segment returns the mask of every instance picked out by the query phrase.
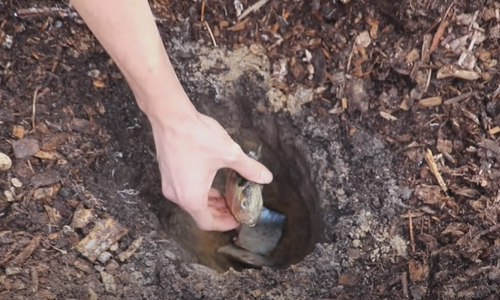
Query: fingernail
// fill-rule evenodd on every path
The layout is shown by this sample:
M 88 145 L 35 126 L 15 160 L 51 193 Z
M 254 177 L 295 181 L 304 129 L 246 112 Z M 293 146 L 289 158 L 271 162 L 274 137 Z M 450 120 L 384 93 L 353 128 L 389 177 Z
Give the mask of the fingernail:
M 262 174 L 261 180 L 262 178 L 263 183 L 267 184 L 272 182 L 273 178 L 273 174 L 269 171 L 268 170 L 264 170 Z

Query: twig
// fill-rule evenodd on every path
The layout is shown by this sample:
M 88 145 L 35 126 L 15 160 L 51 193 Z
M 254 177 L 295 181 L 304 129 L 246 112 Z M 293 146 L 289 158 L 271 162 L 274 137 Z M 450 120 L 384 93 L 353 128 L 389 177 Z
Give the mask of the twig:
M 412 214 L 410 213 L 408 218 L 409 230 L 410 242 L 413 254 L 414 252 L 415 254 L 415 244 L 413 231 L 413 227 Z
M 204 20 L 205 6 L 205 2 L 206 1 L 202 0 L 201 9 L 201 14 L 200 21 L 203 22 Z
M 32 112 L 32 129 L 34 133 L 36 131 L 35 127 L 35 123 L 36 107 L 36 101 L 38 96 L 38 92 L 40 88 L 41 87 L 37 87 L 35 90 L 33 97 Z
M 259 9 L 269 1 L 270 0 L 260 0 L 255 3 L 247 8 L 238 18 L 239 21 L 254 11 L 258 10 Z
M 404 298 L 408 299 L 409 297 L 408 283 L 407 274 L 408 273 L 404 272 L 401 275 L 402 286 L 402 290 Z
M 33 253 L 39 246 L 41 241 L 41 236 L 35 236 L 25 248 L 25 249 L 18 254 L 9 264 L 9 266 L 18 266 L 24 263 Z
M 432 152 L 430 149 L 426 149 L 425 157 L 425 161 L 426 161 L 429 167 L 431 172 L 435 177 L 437 179 L 438 183 L 443 191 L 447 193 L 447 187 L 440 173 L 439 172 L 436 162 L 434 160 Z
M 448 105 L 462 101 L 472 96 L 472 92 L 468 92 L 463 94 L 462 94 L 458 96 L 454 97 L 444 101 L 443 103 L 444 105 Z
M 435 51 L 438 45 L 440 40 L 444 33 L 445 29 L 448 24 L 447 17 L 451 9 L 455 2 L 454 0 L 450 5 L 445 13 L 437 30 L 435 34 L 431 45 L 430 50 L 431 53 Z
M 204 22 L 204 23 L 209 33 L 211 38 L 215 48 L 216 46 L 217 48 L 217 44 L 214 36 L 211 29 L 210 28 L 209 24 L 205 21 Z

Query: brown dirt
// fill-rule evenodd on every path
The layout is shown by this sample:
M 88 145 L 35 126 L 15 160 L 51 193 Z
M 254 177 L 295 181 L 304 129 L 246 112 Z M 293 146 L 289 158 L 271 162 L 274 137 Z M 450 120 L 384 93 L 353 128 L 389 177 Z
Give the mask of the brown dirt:
M 0 299 L 498 299 L 500 240 L 498 220 L 500 156 L 496 127 L 500 125 L 498 101 L 498 3 L 493 1 L 361 1 L 271 1 L 239 23 L 233 1 L 157 1 L 152 2 L 165 43 L 188 94 L 200 110 L 216 118 L 246 150 L 263 143 L 264 163 L 274 172 L 276 180 L 264 190 L 266 206 L 287 214 L 286 233 L 272 256 L 278 268 L 248 269 L 214 253 L 217 247 L 229 241 L 233 233 L 209 233 L 198 231 L 189 217 L 161 196 L 154 146 L 148 124 L 116 67 L 86 27 L 68 16 L 32 12 L 30 16 L 19 14 L 23 8 L 55 6 L 55 2 L 0 2 L 0 151 L 12 157 L 13 168 L 0 174 Z M 92 262 L 74 247 L 102 220 L 114 220 L 119 235 L 108 262 Z M 441 78 L 444 68 L 453 65 L 470 79 Z M 121 262 L 118 256 L 142 236 L 142 244 L 131 257 Z M 429 149 L 444 181 L 440 184 L 424 156 Z M 73 223 L 83 208 L 94 218 L 80 228 Z M 213 34 L 218 47 L 214 47 L 207 25 Z M 241 0 L 245 8 L 254 2 Z M 462 44 L 459 38 L 471 34 Z M 471 38 L 476 41 L 468 53 Z

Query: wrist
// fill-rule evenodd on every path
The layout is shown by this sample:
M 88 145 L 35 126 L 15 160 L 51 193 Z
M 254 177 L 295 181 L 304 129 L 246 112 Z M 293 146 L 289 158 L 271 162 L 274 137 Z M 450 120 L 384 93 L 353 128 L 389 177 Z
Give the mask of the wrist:
M 167 68 L 152 68 L 143 76 L 136 73 L 128 80 L 139 107 L 147 116 L 151 123 L 155 125 L 160 124 L 165 124 L 169 122 L 175 122 L 181 118 L 190 118 L 196 115 L 197 111 L 185 92 L 172 67 L 167 66 Z

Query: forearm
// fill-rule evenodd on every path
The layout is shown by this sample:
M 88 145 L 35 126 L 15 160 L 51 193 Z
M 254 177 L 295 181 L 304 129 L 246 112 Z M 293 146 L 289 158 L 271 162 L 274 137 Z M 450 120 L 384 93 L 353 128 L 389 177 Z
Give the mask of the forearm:
M 150 115 L 159 110 L 166 112 L 170 111 L 181 111 L 194 109 L 178 80 L 164 47 L 147 0 L 70 0 L 88 26 L 121 70 L 135 95 L 141 109 Z

